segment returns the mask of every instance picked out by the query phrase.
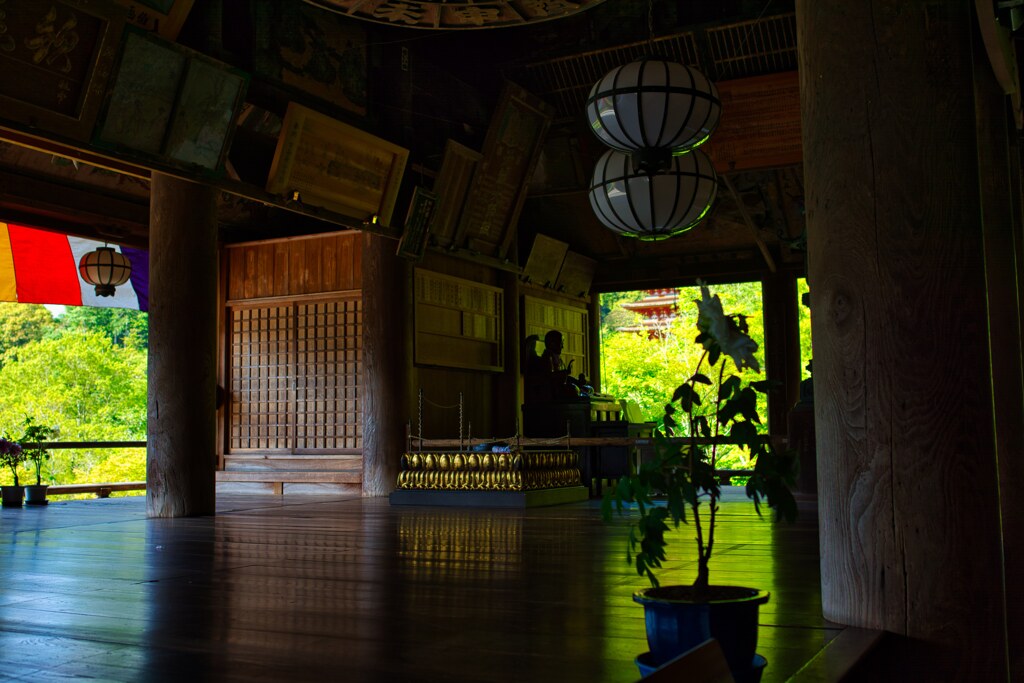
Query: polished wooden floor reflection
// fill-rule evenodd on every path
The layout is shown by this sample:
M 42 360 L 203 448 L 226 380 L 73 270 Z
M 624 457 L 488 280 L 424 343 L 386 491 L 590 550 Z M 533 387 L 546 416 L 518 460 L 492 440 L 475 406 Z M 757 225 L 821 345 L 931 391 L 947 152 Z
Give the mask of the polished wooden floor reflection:
M 639 678 L 632 658 L 646 649 L 642 610 L 629 596 L 645 582 L 624 563 L 621 531 L 603 525 L 595 502 L 519 511 L 388 506 L 386 499 L 220 496 L 217 517 L 147 521 L 142 497 L 54 503 L 45 508 L 2 509 L 0 522 L 0 680 L 203 681 L 589 681 L 632 681 Z M 757 517 L 748 502 L 725 502 L 712 580 L 764 587 L 773 595 L 762 611 L 759 652 L 769 660 L 764 683 L 786 680 L 840 632 L 821 618 L 816 517 L 812 505 L 802 505 L 800 521 L 790 526 Z M 695 568 L 689 532 L 684 526 L 670 550 L 673 561 L 662 582 L 690 582 Z

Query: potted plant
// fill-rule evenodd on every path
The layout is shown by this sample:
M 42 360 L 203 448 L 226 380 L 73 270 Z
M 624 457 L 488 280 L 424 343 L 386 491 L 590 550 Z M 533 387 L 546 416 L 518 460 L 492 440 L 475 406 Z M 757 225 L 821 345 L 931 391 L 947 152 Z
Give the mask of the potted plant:
M 42 483 L 42 469 L 44 464 L 50 457 L 49 451 L 39 445 L 50 440 L 59 435 L 59 427 L 36 424 L 32 417 L 27 417 L 23 424 L 23 433 L 21 440 L 25 457 L 33 466 L 36 477 L 36 484 L 25 486 L 25 503 L 31 505 L 44 505 L 48 504 L 47 495 L 48 485 Z
M 796 516 L 796 503 L 789 489 L 795 478 L 796 459 L 792 452 L 778 452 L 768 438 L 758 432 L 757 394 L 767 391 L 766 381 L 744 381 L 738 373 L 747 368 L 761 372 L 754 354 L 758 347 L 748 334 L 745 315 L 724 314 L 720 299 L 701 282 L 696 342 L 704 348 L 694 373 L 676 389 L 664 412 L 664 431 L 654 432 L 654 456 L 607 491 L 601 507 L 605 521 L 611 521 L 613 508 L 621 515 L 627 506 L 637 512 L 631 518 L 625 559 L 650 580 L 651 587 L 636 592 L 633 599 L 644 606 L 650 652 L 637 659 L 642 672 L 655 668 L 712 637 L 718 640 L 736 680 L 758 679 L 764 659 L 756 656 L 758 608 L 770 598 L 767 592 L 753 588 L 714 585 L 710 580 L 709 567 L 715 547 L 716 518 L 721 490 L 714 471 L 721 448 L 729 443 L 744 448 L 755 465 L 745 489 L 759 514 L 762 500 L 780 517 L 791 521 Z M 693 524 L 698 555 L 697 577 L 692 585 L 660 586 L 655 572 L 666 558 L 668 524 Z M 685 433 L 673 439 L 677 431 Z
M 19 483 L 18 474 L 18 469 L 25 460 L 25 455 L 20 444 L 5 437 L 0 437 L 0 463 L 10 469 L 13 475 L 13 485 L 0 487 L 0 495 L 3 507 L 21 507 L 23 498 L 23 490 Z

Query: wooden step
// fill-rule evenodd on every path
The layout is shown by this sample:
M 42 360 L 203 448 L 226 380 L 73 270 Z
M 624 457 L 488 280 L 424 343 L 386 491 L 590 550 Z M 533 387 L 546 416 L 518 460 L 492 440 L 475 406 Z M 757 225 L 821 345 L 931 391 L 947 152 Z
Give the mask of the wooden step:
M 260 472 L 238 471 L 218 471 L 216 475 L 216 482 L 264 482 L 285 483 L 292 482 L 315 483 L 361 483 L 362 477 L 362 469 L 357 470 L 333 471 L 272 471 Z
M 224 458 L 226 471 L 250 472 L 265 471 L 283 472 L 362 471 L 362 455 L 294 456 L 242 456 L 229 455 Z

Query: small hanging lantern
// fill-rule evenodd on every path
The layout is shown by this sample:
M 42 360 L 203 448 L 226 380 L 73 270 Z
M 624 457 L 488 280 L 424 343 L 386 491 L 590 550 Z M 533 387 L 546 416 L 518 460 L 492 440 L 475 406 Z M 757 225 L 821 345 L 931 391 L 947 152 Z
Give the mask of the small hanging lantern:
M 669 166 L 665 170 L 652 173 L 642 169 L 630 155 L 614 150 L 607 151 L 597 162 L 591 183 L 589 195 L 592 208 L 601 222 L 615 232 L 647 241 L 665 239 L 689 230 L 702 220 L 710 209 L 717 193 L 717 177 L 712 162 L 702 151 L 696 150 L 669 157 Z
M 121 253 L 110 247 L 103 246 L 83 255 L 79 263 L 79 270 L 81 278 L 87 283 L 95 286 L 95 291 L 98 296 L 114 296 L 116 286 L 122 285 L 129 280 L 131 272 L 131 265 L 129 259 Z
M 594 85 L 587 100 L 586 115 L 593 131 L 602 142 L 613 149 L 634 154 L 641 168 L 654 171 L 669 167 L 669 155 L 698 147 L 708 139 L 718 124 L 721 105 L 715 85 L 699 71 L 685 65 L 652 57 L 639 60 L 613 69 Z

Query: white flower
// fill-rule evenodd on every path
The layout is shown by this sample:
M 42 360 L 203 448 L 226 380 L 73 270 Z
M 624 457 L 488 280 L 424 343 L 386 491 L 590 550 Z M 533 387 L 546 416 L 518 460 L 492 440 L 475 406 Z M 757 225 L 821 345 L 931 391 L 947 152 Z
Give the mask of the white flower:
M 709 336 L 703 340 L 704 349 L 709 349 L 713 344 L 717 344 L 721 351 L 732 359 L 739 371 L 748 367 L 760 372 L 759 363 L 753 354 L 757 351 L 758 345 L 746 333 L 742 331 L 733 316 L 725 316 L 719 295 L 711 295 L 707 285 L 700 281 L 702 299 L 697 301 L 698 309 L 698 329 Z

